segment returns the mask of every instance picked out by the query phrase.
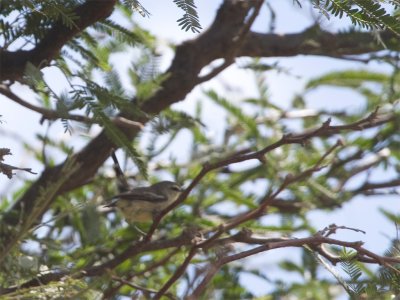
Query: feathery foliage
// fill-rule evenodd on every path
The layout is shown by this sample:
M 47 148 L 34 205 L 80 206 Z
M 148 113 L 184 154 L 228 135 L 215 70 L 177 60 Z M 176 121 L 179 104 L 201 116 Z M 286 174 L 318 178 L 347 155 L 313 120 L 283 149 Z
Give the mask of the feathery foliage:
M 382 1 L 387 3 L 381 3 L 380 1 L 368 0 L 312 0 L 313 4 L 327 17 L 331 14 L 337 17 L 341 18 L 345 15 L 349 17 L 353 24 L 368 29 L 388 29 L 397 34 L 400 35 L 400 23 L 398 17 L 392 15 L 388 10 L 393 10 L 397 9 L 398 3 L 395 1 Z M 387 9 L 387 5 L 392 5 Z
M 179 274 L 164 296 L 172 298 L 188 298 L 206 279 L 201 296 L 205 299 L 245 299 L 266 297 L 270 299 L 337 299 L 346 293 L 353 298 L 388 299 L 400 296 L 399 264 L 374 269 L 359 262 L 363 245 L 347 246 L 350 242 L 337 243 L 325 250 L 321 228 L 341 209 L 346 209 L 360 200 L 398 198 L 400 155 L 400 114 L 399 110 L 400 88 L 398 58 L 399 40 L 395 39 L 392 53 L 377 56 L 356 52 L 351 58 L 355 60 L 387 62 L 390 70 L 384 73 L 365 65 L 360 69 L 354 68 L 321 74 L 308 81 L 285 101 L 276 96 L 270 80 L 277 73 L 292 77 L 280 52 L 275 64 L 261 58 L 245 61 L 246 77 L 254 79 L 254 89 L 251 93 L 230 87 L 219 89 L 208 86 L 203 93 L 195 94 L 197 102 L 194 106 L 174 105 L 154 115 L 144 113 L 143 104 L 155 103 L 165 91 L 180 92 L 169 103 L 182 101 L 181 82 L 193 80 L 193 89 L 199 74 L 185 74 L 191 69 L 184 58 L 177 77 L 173 67 L 163 72 L 164 45 L 134 21 L 131 14 L 151 15 L 138 0 L 123 0 L 112 15 L 75 34 L 49 62 L 27 63 L 23 79 L 1 83 L 1 91 L 15 91 L 16 101 L 42 115 L 39 123 L 45 127 L 34 139 L 20 140 L 21 145 L 44 170 L 42 175 L 21 181 L 2 197 L 0 204 L 0 254 L 8 247 L 12 248 L 0 263 L 0 294 L 8 292 L 10 298 L 62 298 L 87 299 L 129 297 L 151 298 Z M 164 180 L 173 180 L 185 187 L 196 181 L 195 187 L 184 201 L 161 220 L 154 235 L 147 241 L 138 230 L 126 224 L 121 214 L 102 205 L 118 193 L 116 176 L 109 161 L 96 161 L 98 148 L 107 144 L 115 147 L 128 183 L 134 187 Z M 17 53 L 36 47 L 57 23 L 73 29 L 75 19 L 74 8 L 87 2 L 80 0 L 42 1 L 0 1 L 0 51 Z M 383 29 L 398 32 L 397 17 L 392 11 L 399 1 L 312 1 L 319 11 L 342 18 L 347 16 L 364 31 Z M 186 31 L 199 32 L 201 28 L 194 0 L 175 0 L 170 5 L 175 5 L 185 13 L 177 22 Z M 388 234 L 390 245 L 381 260 L 399 257 L 399 243 L 394 229 Z M 71 185 L 69 181 L 87 171 L 78 164 L 88 163 L 93 172 L 89 176 Z M 397 225 L 400 220 L 395 210 L 382 210 L 383 218 Z M 20 198 L 27 197 L 33 207 L 29 216 L 21 219 L 29 205 L 17 209 Z M 368 219 L 362 203 L 352 215 Z M 360 28 L 336 34 L 338 39 L 344 35 L 359 34 Z M 322 56 L 326 49 L 306 40 L 306 46 L 315 47 Z M 200 64 L 205 49 L 194 49 Z M 152 224 L 138 224 L 140 230 L 148 232 Z M 284 37 L 297 45 L 296 34 Z M 355 106 L 348 106 L 355 94 L 359 102 Z M 335 93 L 343 91 L 349 92 L 344 100 Z M 10 236 L 15 237 L 15 243 L 3 243 Z M 303 237 L 307 237 L 309 244 L 297 243 Z M 7 225 L 8 218 L 13 218 L 15 226 Z M 197 251 L 189 262 L 188 252 Z M 320 216 L 318 224 L 314 222 L 315 213 Z M 270 33 L 279 42 L 283 37 Z M 337 238 L 333 229 L 328 238 Z M 207 172 L 214 163 L 222 164 Z M 89 152 L 93 140 L 96 150 Z M 66 159 L 66 169 L 59 169 Z M 287 89 L 286 81 L 279 89 Z M 343 222 L 352 223 L 356 217 Z
M 183 17 L 177 20 L 177 21 L 182 28 L 182 29 L 186 31 L 190 30 L 195 33 L 199 33 L 202 28 L 200 24 L 199 19 L 194 1 L 195 0 L 173 0 L 174 3 L 180 8 L 184 11 L 184 13 Z
M 144 17 L 148 17 L 150 16 L 150 12 L 148 12 L 142 4 L 137 0 L 123 0 L 122 3 L 126 5 L 131 7 L 134 11 L 136 11 L 142 15 Z
M 187 31 L 190 30 L 194 33 L 199 33 L 202 28 L 199 19 L 196 6 L 194 0 L 172 0 L 178 7 L 184 11 L 184 15 L 179 19 L 177 21 L 183 30 Z M 150 17 L 150 12 L 146 10 L 140 2 L 136 0 L 123 0 L 122 2 L 123 4 L 131 7 L 135 11 L 139 12 L 143 17 Z

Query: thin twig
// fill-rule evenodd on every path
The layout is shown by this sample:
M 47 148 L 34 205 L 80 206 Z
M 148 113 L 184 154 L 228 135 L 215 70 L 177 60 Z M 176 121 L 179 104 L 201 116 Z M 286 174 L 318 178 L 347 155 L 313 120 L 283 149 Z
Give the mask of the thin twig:
M 122 278 L 121 278 L 114 275 L 110 278 L 118 282 L 122 285 L 127 285 L 137 290 L 141 291 L 145 293 L 156 294 L 157 292 L 157 291 L 152 289 L 146 288 L 131 282 Z M 166 296 L 167 298 L 175 300 L 176 298 L 170 293 L 166 293 L 162 296 Z
M 240 151 L 214 163 L 206 163 L 196 177 L 192 180 L 191 184 L 187 187 L 177 200 L 164 210 L 155 218 L 151 227 L 144 239 L 145 241 L 149 241 L 157 228 L 161 220 L 166 214 L 184 201 L 192 190 L 208 172 L 236 163 L 256 159 L 264 163 L 265 161 L 264 155 L 269 152 L 274 150 L 284 145 L 293 144 L 299 144 L 303 145 L 309 140 L 314 137 L 317 137 L 336 134 L 342 131 L 353 130 L 361 130 L 373 127 L 382 124 L 391 120 L 395 117 L 391 114 L 378 116 L 378 107 L 375 111 L 364 118 L 349 124 L 335 126 L 330 124 L 331 120 L 329 119 L 320 126 L 298 134 L 289 134 L 282 136 L 282 138 L 276 142 L 269 145 L 258 151 L 248 152 L 243 153 Z M 333 149 L 341 145 L 339 141 L 333 146 Z M 314 172 L 319 170 L 308 170 Z M 330 154 L 330 150 L 326 155 Z
M 152 299 L 157 300 L 161 298 L 167 291 L 182 275 L 186 270 L 186 269 L 191 261 L 191 260 L 195 255 L 197 252 L 198 248 L 194 245 L 190 250 L 187 256 L 183 262 L 178 268 L 173 275 L 164 285 Z
M 254 4 L 252 13 L 244 25 L 241 29 L 238 34 L 234 39 L 233 43 L 228 50 L 229 52 L 225 55 L 223 64 L 217 67 L 212 70 L 207 74 L 197 78 L 197 84 L 207 81 L 213 78 L 221 72 L 228 67 L 234 62 L 241 47 L 242 47 L 251 27 L 259 13 L 263 4 L 264 0 L 257 0 L 257 3 Z
M 163 258 L 162 259 L 151 264 L 145 269 L 143 271 L 137 272 L 134 273 L 126 276 L 124 276 L 130 280 L 131 280 L 136 277 L 138 277 L 150 272 L 159 267 L 162 266 L 168 262 L 174 255 L 180 251 L 180 248 L 176 248 L 171 251 Z M 111 287 L 104 292 L 103 295 L 103 299 L 109 299 L 121 288 L 123 284 L 121 283 L 117 285 L 112 287 Z
M 0 93 L 2 94 L 11 100 L 22 106 L 38 113 L 42 115 L 42 119 L 52 120 L 61 119 L 66 119 L 79 122 L 90 124 L 98 124 L 98 121 L 92 118 L 82 115 L 70 114 L 60 113 L 54 110 L 43 108 L 32 104 L 24 100 L 20 97 L 11 91 L 6 85 L 0 84 Z M 114 124 L 121 127 L 143 129 L 144 125 L 142 123 L 133 121 L 120 116 L 110 119 Z

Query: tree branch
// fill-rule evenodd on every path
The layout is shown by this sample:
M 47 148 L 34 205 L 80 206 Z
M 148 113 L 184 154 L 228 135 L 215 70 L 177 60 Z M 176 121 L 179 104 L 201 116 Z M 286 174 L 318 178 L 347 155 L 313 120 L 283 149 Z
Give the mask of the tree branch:
M 337 33 L 332 33 L 321 29 L 317 24 L 299 33 L 285 34 L 267 34 L 250 32 L 243 46 L 239 51 L 238 56 L 260 57 L 284 57 L 295 56 L 300 54 L 307 55 L 314 55 L 338 58 L 346 58 L 346 56 L 363 54 L 385 50 L 385 46 L 392 50 L 400 51 L 399 44 L 396 42 L 398 38 L 393 32 L 389 31 L 380 32 L 380 35 L 385 45 L 377 42 L 374 38 L 372 33 L 357 31 L 352 31 Z
M 233 45 L 235 39 L 241 31 L 248 12 L 262 0 L 239 1 L 226 0 L 219 9 L 215 20 L 211 27 L 196 39 L 188 41 L 177 47 L 175 58 L 166 73 L 171 74 L 162 84 L 158 92 L 145 102 L 141 109 L 149 115 L 155 115 L 172 104 L 181 100 L 196 86 L 200 70 L 206 65 L 220 56 Z M 67 179 L 54 195 L 56 196 L 83 185 L 91 179 L 98 169 L 109 156 L 112 150 L 118 147 L 107 136 L 104 130 L 83 149 L 66 160 L 75 159 L 82 167 L 74 174 Z M 63 164 L 46 168 L 38 179 L 17 202 L 5 217 L 9 224 L 15 224 L 20 221 L 15 219 L 15 216 L 20 216 L 20 220 L 26 219 L 35 205 L 35 201 L 41 189 L 60 176 Z M 132 139 L 137 133 L 139 129 L 118 126 L 128 139 Z M 111 5 L 109 1 L 98 1 L 104 9 L 105 4 Z M 149 120 L 143 116 L 138 122 L 143 124 Z M 94 5 L 94 1 L 89 1 L 85 5 Z M 12 237 L 8 235 L 4 243 Z M 5 253 L 0 253 L 0 257 L 4 257 Z M 95 7 L 95 11 L 100 8 Z
M 17 167 L 7 164 L 3 163 L 4 159 L 4 156 L 9 155 L 11 155 L 11 153 L 10 149 L 6 148 L 0 148 L 0 173 L 2 173 L 6 175 L 10 180 L 14 174 L 13 175 L 13 170 L 19 170 L 28 172 L 32 174 L 38 174 L 34 172 L 33 172 L 31 168 L 23 168 Z
M 60 119 L 62 118 L 76 121 L 86 123 L 94 123 L 90 118 L 85 116 L 72 114 L 62 115 L 56 111 L 37 106 L 34 105 L 24 100 L 14 93 L 7 87 L 4 85 L 0 85 L 0 93 L 2 94 L 16 103 L 26 108 L 38 113 L 42 115 L 44 119 L 53 120 Z
M 168 290 L 183 274 L 186 270 L 192 259 L 195 255 L 197 252 L 198 248 L 194 245 L 190 250 L 187 256 L 183 262 L 177 269 L 173 275 L 164 285 L 153 298 L 155 300 L 161 299 L 161 298 Z
M 367 192 L 370 190 L 386 188 L 400 187 L 400 179 L 393 179 L 393 180 L 382 182 L 366 182 L 360 187 L 352 192 L 355 194 L 359 193 L 360 192 Z
M 55 23 L 42 40 L 32 50 L 21 50 L 13 52 L 5 51 L 0 50 L 0 81 L 7 80 L 19 80 L 23 74 L 28 61 L 38 67 L 45 67 L 50 61 L 56 57 L 63 46 L 76 35 L 88 27 L 100 20 L 107 18 L 112 12 L 117 1 L 115 0 L 88 0 L 75 9 L 74 14 L 78 17 L 74 21 L 74 25 L 70 27 L 66 26 L 61 20 Z
M 148 274 L 155 269 L 162 266 L 168 262 L 172 257 L 180 251 L 180 248 L 175 248 L 163 258 L 162 259 L 151 264 L 142 271 L 133 273 L 133 274 L 125 276 L 126 278 L 130 278 L 130 280 L 135 277 L 141 276 L 145 274 Z M 104 300 L 112 298 L 112 297 L 123 285 L 123 283 L 121 283 L 114 287 L 111 287 L 105 291 L 103 293 L 103 298 Z
M 307 246 L 314 250 L 334 264 L 344 260 L 337 256 L 333 260 L 331 255 L 321 249 L 323 244 L 334 245 L 354 249 L 357 253 L 356 257 L 358 261 L 383 265 L 391 267 L 391 264 L 396 264 L 400 263 L 400 259 L 397 258 L 381 256 L 371 252 L 363 247 L 362 246 L 363 242 L 349 242 L 333 239 L 319 234 L 319 233 L 311 237 L 298 239 L 281 239 L 275 240 L 251 237 L 251 234 L 247 233 L 243 234 L 237 234 L 234 239 L 235 241 L 250 244 L 260 244 L 261 246 L 248 250 L 220 258 L 219 260 L 210 264 L 207 274 L 188 298 L 189 300 L 198 298 L 204 291 L 213 277 L 222 266 L 228 263 L 248 257 L 263 252 L 279 248 L 296 247 L 302 247 Z
M 91 118 L 83 115 L 70 114 L 60 113 L 58 111 L 36 106 L 24 100 L 10 90 L 7 86 L 0 84 L 0 93 L 7 97 L 16 103 L 24 107 L 29 109 L 42 115 L 42 120 L 46 119 L 49 120 L 65 119 L 84 123 L 89 124 L 98 124 L 98 122 Z M 143 129 L 144 125 L 139 122 L 132 121 L 121 116 L 116 117 L 111 119 L 112 122 L 118 126 L 121 127 L 136 129 Z
M 252 249 L 220 258 L 220 260 L 214 264 L 215 266 L 222 265 L 263 252 L 279 248 L 296 247 L 302 247 L 306 246 L 325 257 L 333 264 L 342 261 L 339 256 L 333 256 L 324 249 L 323 244 L 334 245 L 353 249 L 357 252 L 356 259 L 360 262 L 383 265 L 389 267 L 393 264 L 400 264 L 400 258 L 381 256 L 374 253 L 363 247 L 363 243 L 359 241 L 354 242 L 350 242 L 333 239 L 329 237 L 335 231 L 321 231 L 311 237 L 301 238 L 267 238 L 253 237 L 251 231 L 243 230 L 234 235 L 226 238 L 214 240 L 212 244 L 196 244 L 192 249 L 189 254 L 196 254 L 194 249 L 202 249 L 209 250 L 211 246 L 225 245 L 231 243 L 244 243 L 250 245 L 262 245 Z M 57 281 L 66 276 L 72 276 L 76 278 L 100 276 L 123 261 L 130 255 L 134 256 L 140 253 L 157 250 L 171 248 L 193 245 L 193 238 L 191 235 L 183 234 L 176 238 L 168 240 L 151 241 L 146 243 L 138 242 L 131 246 L 118 257 L 111 259 L 112 263 L 104 263 L 98 266 L 91 266 L 82 271 L 72 274 L 69 270 L 61 271 L 53 271 L 39 276 L 18 286 L 8 288 L 0 289 L 0 296 L 14 292 L 18 289 L 28 288 L 47 284 L 53 281 Z M 338 229 L 349 229 L 349 228 L 333 225 Z M 188 255 L 186 259 L 188 262 L 193 256 Z
M 261 2 L 260 0 L 244 1 L 225 0 L 218 12 L 214 22 L 211 27 L 196 39 L 188 41 L 177 47 L 175 57 L 167 73 L 171 75 L 162 83 L 160 89 L 144 103 L 141 109 L 148 114 L 155 115 L 172 104 L 182 100 L 198 84 L 200 70 L 216 59 L 225 57 L 226 50 L 234 46 L 235 40 L 240 34 L 249 11 Z M 84 148 L 66 160 L 73 159 L 80 165 L 79 169 L 62 183 L 54 193 L 53 199 L 61 194 L 83 185 L 91 179 L 116 146 L 103 131 Z M 3 65 L 15 60 L 9 67 L 15 65 L 13 69 L 1 73 L 7 78 L 19 78 L 23 72 L 26 61 L 30 60 L 31 55 L 35 54 L 33 63 L 39 64 L 43 59 L 51 59 L 62 46 L 62 42 L 66 42 L 75 34 L 81 32 L 75 28 L 61 28 L 61 24 L 56 24 L 46 37 L 35 49 L 40 49 L 47 45 L 49 49 L 40 54 L 23 52 L 16 63 L 17 53 L 13 53 L 14 57 L 10 57 L 10 53 L 5 56 L 1 55 L 0 64 L 5 71 Z M 323 128 L 300 135 L 292 135 L 283 137 L 280 141 L 259 152 L 253 152 L 230 157 L 211 167 L 215 170 L 221 166 L 251 159 L 261 159 L 263 154 L 285 144 L 298 143 L 315 136 L 328 136 L 344 130 L 360 130 L 373 127 L 391 121 L 394 117 L 390 115 L 379 116 L 376 120 L 371 120 L 358 124 L 357 128 L 347 126 L 333 126 L 327 125 Z M 3 217 L 10 224 L 15 224 L 22 220 L 28 219 L 34 207 L 41 189 L 60 177 L 64 163 L 57 166 L 46 168 L 38 179 L 25 193 L 7 214 Z M 85 17 L 78 20 L 77 25 L 81 30 L 111 13 L 115 1 L 94 1 L 87 2 L 77 9 L 76 14 Z M 138 131 L 138 128 L 119 126 L 122 132 L 130 139 L 134 138 Z M 200 180 L 209 170 L 207 166 L 195 180 Z M 4 244 L 14 240 L 11 235 L 5 235 Z M 196 183 L 191 186 L 184 194 L 180 201 L 184 199 Z M 149 120 L 144 117 L 137 122 L 144 124 Z M 39 219 L 48 207 L 44 207 L 42 213 L 37 215 Z M 243 48 L 249 47 L 245 41 Z M 243 51 L 237 55 L 246 55 Z M 0 253 L 1 258 L 7 253 Z M 61 38 L 60 33 L 65 33 Z M 251 40 L 249 35 L 246 40 Z M 50 43 L 52 37 L 54 42 Z M 19 220 L 14 218 L 20 216 Z M 297 54 L 301 54 L 300 50 Z

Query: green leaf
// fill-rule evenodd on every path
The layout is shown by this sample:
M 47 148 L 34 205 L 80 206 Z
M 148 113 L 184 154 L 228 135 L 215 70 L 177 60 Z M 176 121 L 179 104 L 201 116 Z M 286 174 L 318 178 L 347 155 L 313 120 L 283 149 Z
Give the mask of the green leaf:
M 306 88 L 309 90 L 325 85 L 334 86 L 339 86 L 352 88 L 356 88 L 360 86 L 366 82 L 384 83 L 388 81 L 390 77 L 388 75 L 381 73 L 359 70 L 346 70 L 348 71 L 335 72 L 331 72 L 327 74 L 317 78 L 312 79 L 307 83 Z
M 177 21 L 182 28 L 182 29 L 186 31 L 190 30 L 194 33 L 199 33 L 202 28 L 199 22 L 199 18 L 197 13 L 196 6 L 194 2 L 194 0 L 173 0 L 174 3 L 185 12 L 182 18 L 178 19 Z

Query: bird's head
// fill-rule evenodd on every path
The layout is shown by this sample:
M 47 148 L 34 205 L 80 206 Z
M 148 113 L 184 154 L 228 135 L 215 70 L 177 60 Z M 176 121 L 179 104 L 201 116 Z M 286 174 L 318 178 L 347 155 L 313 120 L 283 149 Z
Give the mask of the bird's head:
M 169 202 L 172 202 L 176 200 L 182 192 L 184 190 L 177 183 L 170 181 L 162 181 L 152 185 L 152 188 L 160 194 L 162 194 L 166 196 L 169 200 Z

